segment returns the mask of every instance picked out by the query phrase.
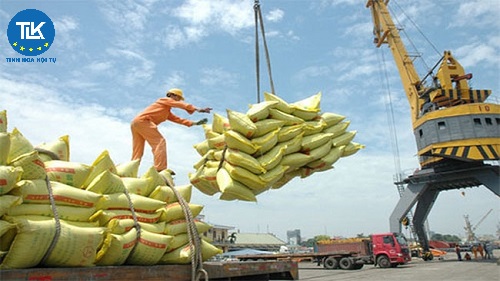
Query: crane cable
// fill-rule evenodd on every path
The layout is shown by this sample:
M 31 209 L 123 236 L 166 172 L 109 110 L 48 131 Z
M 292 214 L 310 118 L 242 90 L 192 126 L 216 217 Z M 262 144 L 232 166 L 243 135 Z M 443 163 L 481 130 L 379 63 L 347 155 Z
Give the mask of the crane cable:
M 255 0 L 254 3 L 255 30 L 255 39 L 256 61 L 256 69 L 257 91 L 257 103 L 261 102 L 260 101 L 260 66 L 259 43 L 259 20 L 260 22 L 260 29 L 261 33 L 265 52 L 268 71 L 271 90 L 272 94 L 276 94 L 274 87 L 274 83 L 273 81 L 269 53 L 265 36 L 265 33 L 263 19 L 261 11 L 260 6 L 259 0 Z

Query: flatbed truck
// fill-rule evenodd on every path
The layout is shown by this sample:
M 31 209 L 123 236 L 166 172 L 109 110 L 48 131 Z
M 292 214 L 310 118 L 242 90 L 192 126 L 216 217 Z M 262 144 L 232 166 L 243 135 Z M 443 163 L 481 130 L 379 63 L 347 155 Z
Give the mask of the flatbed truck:
M 279 260 L 290 260 L 299 261 L 307 259 L 311 260 L 327 269 L 336 269 L 353 270 L 360 269 L 366 264 L 373 264 L 383 268 L 396 267 L 411 261 L 411 255 L 405 237 L 399 233 L 381 233 L 379 234 L 373 234 L 368 238 L 333 239 L 317 243 L 314 248 L 314 252 L 304 253 L 290 253 L 268 254 L 245 255 L 235 256 L 238 260 L 243 261 L 254 260 L 258 261 Z
M 88 267 L 66 268 L 36 268 L 0 270 L 0 280 L 5 280 L 56 281 L 85 281 L 89 280 L 116 281 L 130 280 L 153 281 L 187 281 L 192 280 L 191 265 L 156 265 L 152 266 L 104 266 Z M 237 280 L 254 280 L 258 281 L 277 280 L 298 280 L 298 263 L 290 260 L 286 261 L 281 261 L 230 262 L 207 262 L 203 263 L 203 268 L 207 273 L 208 279 L 216 281 Z

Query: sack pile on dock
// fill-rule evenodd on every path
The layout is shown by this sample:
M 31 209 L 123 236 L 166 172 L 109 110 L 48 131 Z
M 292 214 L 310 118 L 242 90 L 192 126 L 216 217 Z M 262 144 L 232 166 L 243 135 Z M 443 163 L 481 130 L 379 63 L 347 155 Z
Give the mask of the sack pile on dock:
M 191 250 L 186 219 L 176 193 L 184 199 L 195 218 L 203 210 L 203 205 L 190 203 L 192 185 L 175 186 L 176 192 L 166 185 L 164 177 L 171 177 L 167 171 L 157 172 L 152 166 L 144 175 L 138 176 L 139 161 L 133 161 L 115 165 L 107 151 L 103 151 L 91 165 L 70 161 L 69 138 L 64 136 L 52 142 L 34 146 L 16 128 L 11 132 L 7 132 L 7 117 L 5 110 L 0 112 L 0 269 L 27 268 L 42 266 L 47 267 L 72 267 L 132 265 L 185 264 L 191 261 Z M 201 249 L 203 261 L 222 252 L 207 241 L 201 240 Z M 201 235 L 212 227 L 201 221 L 194 221 L 196 229 Z
M 191 184 L 207 195 L 214 195 L 220 192 L 220 199 L 227 200 L 257 201 L 256 195 L 271 189 L 279 189 L 295 177 L 305 178 L 316 172 L 322 172 L 333 168 L 333 164 L 340 158 L 352 155 L 365 146 L 352 141 L 357 131 L 347 131 L 350 121 L 345 121 L 345 116 L 329 112 L 321 113 L 320 107 L 321 93 L 293 103 L 288 103 L 276 95 L 264 92 L 264 101 L 250 106 L 246 114 L 227 109 L 227 117 L 214 113 L 212 124 L 204 126 L 205 140 L 193 146 L 202 158 L 193 166 L 196 171 L 189 174 Z

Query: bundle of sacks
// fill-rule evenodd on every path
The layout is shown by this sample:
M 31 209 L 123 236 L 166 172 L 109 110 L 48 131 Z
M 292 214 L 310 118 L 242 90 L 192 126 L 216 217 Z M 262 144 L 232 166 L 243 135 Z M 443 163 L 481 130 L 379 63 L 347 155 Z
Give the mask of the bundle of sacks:
M 186 219 L 174 191 L 166 185 L 163 177 L 170 177 L 167 171 L 157 172 L 152 166 L 144 175 L 138 176 L 139 161 L 133 161 L 115 165 L 107 151 L 102 152 L 91 165 L 69 161 L 69 145 L 68 136 L 64 136 L 52 142 L 34 146 L 15 128 L 11 133 L 7 132 L 7 120 L 6 111 L 0 111 L 0 269 L 27 268 L 40 266 L 61 267 L 75 267 L 121 265 L 187 264 L 191 262 L 191 250 Z M 204 206 L 190 203 L 192 185 L 174 187 L 188 204 L 193 216 L 198 216 Z M 201 244 L 202 258 L 206 260 L 222 251 L 203 239 Z M 207 223 L 195 220 L 196 229 L 200 234 L 211 228 Z
M 264 101 L 250 106 L 246 114 L 227 109 L 227 118 L 217 113 L 213 114 L 213 124 L 204 126 L 206 139 L 194 146 L 201 158 L 194 166 L 196 172 L 189 174 L 191 184 L 207 195 L 213 195 L 220 192 L 220 200 L 231 200 L 256 201 L 256 195 L 270 189 L 279 189 L 295 177 L 305 178 L 316 172 L 332 169 L 334 164 L 339 158 L 352 155 L 365 146 L 352 141 L 357 131 L 347 131 L 350 121 L 345 121 L 345 116 L 329 112 L 321 113 L 320 106 L 321 92 L 294 103 L 288 103 L 276 95 L 264 92 Z

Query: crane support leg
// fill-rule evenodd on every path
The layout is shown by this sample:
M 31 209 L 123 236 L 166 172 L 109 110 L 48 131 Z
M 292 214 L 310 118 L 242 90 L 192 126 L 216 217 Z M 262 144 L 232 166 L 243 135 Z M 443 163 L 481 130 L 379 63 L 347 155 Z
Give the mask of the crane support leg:
M 439 190 L 433 189 L 426 189 L 421 195 L 418 201 L 413 218 L 413 224 L 416 233 L 418 237 L 419 242 L 424 252 L 429 252 L 429 242 L 426 233 L 424 225 L 428 215 L 439 193 Z
M 498 196 L 500 197 L 500 191 L 499 170 L 497 169 L 487 169 L 489 170 L 484 170 L 480 171 L 475 175 L 478 180 L 483 183 L 483 185 L 489 189 Z
M 416 203 L 428 187 L 425 183 L 409 183 L 406 188 L 402 194 L 400 199 L 390 217 L 390 232 L 396 232 L 401 233 L 401 222 L 402 220 Z

